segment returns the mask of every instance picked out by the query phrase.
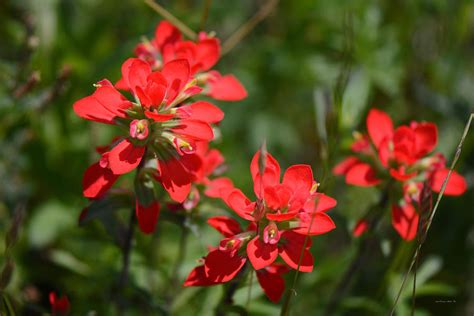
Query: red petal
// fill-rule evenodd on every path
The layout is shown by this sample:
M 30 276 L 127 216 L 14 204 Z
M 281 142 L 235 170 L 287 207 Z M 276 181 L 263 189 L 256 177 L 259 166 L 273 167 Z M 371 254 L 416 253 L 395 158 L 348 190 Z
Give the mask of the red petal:
M 124 82 L 128 87 L 133 94 L 137 95 L 137 87 L 145 89 L 147 82 L 148 76 L 152 73 L 151 67 L 148 63 L 140 59 L 136 58 L 128 58 L 122 65 L 122 77 Z
M 229 252 L 222 252 L 217 249 L 210 252 L 205 260 L 205 274 L 211 282 L 217 282 L 224 283 L 229 281 L 233 279 L 245 264 L 246 259 L 238 255 L 232 257 Z
M 305 208 L 306 211 L 311 211 L 313 210 L 315 205 L 316 205 L 316 212 L 325 212 L 330 209 L 334 208 L 337 204 L 337 201 L 333 198 L 326 195 L 322 193 L 316 193 L 313 198 L 306 203 Z
M 258 235 L 247 244 L 247 254 L 250 261 L 255 270 L 259 270 L 266 267 L 270 265 L 275 261 L 278 256 L 278 248 L 276 244 L 267 244 L 261 241 Z
M 224 158 L 222 154 L 216 149 L 210 149 L 204 156 L 203 154 L 204 166 L 204 173 L 206 176 L 211 174 L 214 170 L 224 162 Z
M 204 266 L 203 265 L 197 267 L 192 270 L 186 279 L 184 283 L 184 286 L 208 286 L 212 285 L 217 284 L 216 282 L 212 282 L 206 275 Z
M 272 302 L 277 303 L 281 298 L 284 292 L 285 287 L 285 283 L 283 277 L 276 273 L 271 273 L 265 269 L 266 270 L 261 270 L 256 272 L 259 283 L 266 295 Z
M 163 19 L 157 26 L 155 32 L 155 40 L 157 45 L 160 49 L 166 44 L 168 44 L 178 42 L 182 40 L 182 37 L 180 31 L 173 25 L 167 21 Z
M 391 119 L 385 112 L 375 109 L 371 109 L 368 114 L 366 123 L 367 125 L 368 133 L 370 137 L 376 148 L 379 148 L 380 143 L 386 138 L 391 138 L 393 134 L 393 123 Z
M 264 190 L 264 199 L 266 204 L 270 209 L 277 210 L 285 208 L 288 206 L 288 203 L 293 193 L 293 191 L 286 186 L 280 184 L 270 187 L 266 187 Z
M 392 225 L 402 238 L 408 241 L 412 240 L 416 235 L 418 227 L 418 223 L 419 217 L 415 209 L 412 204 L 407 204 L 401 207 L 397 205 L 392 205 Z
M 82 183 L 83 187 L 83 195 L 88 198 L 97 198 L 101 196 L 109 190 L 113 185 L 119 176 L 112 173 L 112 171 L 108 168 L 101 168 L 99 161 L 89 167 L 85 172 Z
M 90 96 L 88 96 L 79 100 L 74 103 L 73 108 L 77 115 L 85 119 L 110 124 L 114 124 L 114 117 L 126 117 L 125 110 L 131 106 L 131 103 L 124 98 L 115 88 L 108 86 L 101 86 Z
M 213 131 L 211 127 L 208 123 L 202 121 L 194 120 L 186 119 L 188 120 L 181 120 L 178 126 L 172 128 L 173 132 L 180 135 L 191 138 L 191 139 L 196 140 L 211 141 L 214 137 Z
M 346 175 L 346 183 L 349 184 L 359 186 L 373 186 L 378 184 L 382 181 L 376 178 L 375 172 L 369 164 L 365 163 L 358 163 L 349 170 Z
M 214 228 L 219 232 L 226 237 L 230 237 L 240 233 L 242 232 L 242 230 L 239 223 L 235 220 L 231 218 L 224 216 L 216 216 L 208 219 L 207 222 L 210 226 Z
M 149 118 L 154 120 L 156 122 L 163 122 L 168 121 L 174 118 L 175 116 L 175 114 L 161 114 L 149 111 L 145 111 L 145 116 Z
M 247 97 L 247 92 L 243 85 L 239 82 L 237 78 L 232 75 L 226 75 L 219 78 L 213 82 L 209 82 L 209 90 L 208 95 L 213 98 L 218 100 L 229 101 L 238 101 L 243 99 Z
M 274 186 L 280 183 L 280 168 L 279 164 L 275 158 L 271 154 L 267 153 L 265 158 L 265 167 L 263 177 L 260 174 L 259 167 L 260 151 L 261 150 L 257 151 L 252 160 L 250 167 L 251 174 L 254 182 L 254 191 L 257 197 L 262 198 L 265 187 Z
M 367 231 L 368 227 L 368 222 L 364 219 L 362 219 L 358 221 L 355 226 L 352 233 L 354 237 L 358 237 L 362 235 L 363 233 Z
M 308 165 L 293 165 L 286 170 L 283 176 L 282 183 L 293 190 L 293 194 L 290 200 L 290 204 L 289 211 L 296 211 L 300 209 L 304 204 L 310 195 L 310 192 L 314 181 L 311 167 Z
M 168 88 L 166 98 L 168 105 L 172 102 L 187 83 L 189 79 L 190 73 L 190 67 L 188 61 L 184 59 L 178 59 L 172 61 L 165 64 L 161 72 L 166 79 L 168 83 Z
M 313 213 L 307 213 L 303 216 L 300 215 L 299 227 L 293 230 L 300 234 L 307 235 L 305 234 L 314 235 L 318 235 L 326 233 L 332 230 L 336 227 L 335 224 L 330 217 L 326 214 L 322 212 L 317 212 Z M 314 216 L 314 218 L 311 224 L 311 217 Z M 310 224 L 312 229 L 309 230 Z
M 204 192 L 208 197 L 219 198 L 223 197 L 222 196 L 222 190 L 225 190 L 233 188 L 233 184 L 232 182 L 229 178 L 221 177 L 222 178 L 218 178 L 211 180 L 208 184 L 207 182 L 206 188 Z
M 289 220 L 295 217 L 298 213 L 299 212 L 283 213 L 278 212 L 276 213 L 266 213 L 266 217 L 268 220 L 280 222 Z
M 357 157 L 351 156 L 348 157 L 336 165 L 332 170 L 335 175 L 344 175 L 356 164 L 360 162 L 360 161 Z
M 311 244 L 309 238 L 306 246 L 304 250 L 303 249 L 305 238 L 306 240 L 306 236 L 301 235 L 291 231 L 285 231 L 280 238 L 284 241 L 280 247 L 279 251 L 282 259 L 293 269 L 297 270 L 301 255 L 302 251 L 303 250 L 303 256 L 300 267 L 299 271 L 304 272 L 311 272 L 313 268 L 313 259 L 311 254 L 308 250 Z
M 224 117 L 223 111 L 214 105 L 208 102 L 204 101 L 197 101 L 197 102 L 187 105 L 178 108 L 178 112 L 181 111 L 185 111 L 190 114 L 190 118 L 197 120 L 202 121 L 209 123 L 216 123 L 221 121 Z
M 148 76 L 145 91 L 150 103 L 149 104 L 142 102 L 142 104 L 148 106 L 153 105 L 157 106 L 161 105 L 161 104 L 165 97 L 168 83 L 167 81 L 161 73 L 157 71 L 155 71 Z
M 152 202 L 149 206 L 143 206 L 139 204 L 138 199 L 136 202 L 136 214 L 139 226 L 141 231 L 146 234 L 150 234 L 154 232 L 158 218 L 160 210 L 160 204 L 156 201 Z
M 232 209 L 240 216 L 245 219 L 252 221 L 254 219 L 251 214 L 255 207 L 255 202 L 251 202 L 242 192 L 242 191 L 238 189 L 234 189 L 231 193 L 228 194 L 225 200 L 226 204 Z
M 145 151 L 145 147 L 138 147 L 133 145 L 128 139 L 124 139 L 109 151 L 109 166 L 113 173 L 118 175 L 127 173 L 133 170 L 138 166 L 142 159 Z
M 432 123 L 418 123 L 414 130 L 415 132 L 416 155 L 420 158 L 431 152 L 436 146 L 437 142 L 437 126 Z
M 196 61 L 200 64 L 199 71 L 204 71 L 208 70 L 217 63 L 220 56 L 220 44 L 218 39 L 214 38 L 208 38 L 210 39 L 205 39 L 198 42 L 196 46 Z
M 165 189 L 169 194 L 172 199 L 177 202 L 181 203 L 185 200 L 189 193 L 191 186 L 191 175 L 177 159 L 171 159 L 166 161 L 159 160 L 160 181 Z
M 455 196 L 463 194 L 467 189 L 467 184 L 465 178 L 461 175 L 454 171 L 451 174 L 444 193 L 446 195 L 451 195 Z M 435 171 L 432 176 L 432 180 L 431 187 L 433 191 L 439 193 L 444 182 L 449 172 L 449 169 L 445 168 L 441 169 Z
M 409 174 L 406 174 L 405 171 L 405 167 L 404 169 L 402 165 L 398 170 L 396 169 L 391 168 L 389 171 L 391 176 L 397 180 L 403 182 L 417 175 L 416 171 Z

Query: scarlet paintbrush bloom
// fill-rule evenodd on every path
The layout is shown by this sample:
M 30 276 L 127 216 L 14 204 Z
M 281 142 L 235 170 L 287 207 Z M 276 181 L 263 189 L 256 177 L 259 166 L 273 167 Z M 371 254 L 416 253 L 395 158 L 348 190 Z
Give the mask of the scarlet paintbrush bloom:
M 399 199 L 399 203 L 392 205 L 392 225 L 402 238 L 406 240 L 412 240 L 416 235 L 418 226 L 419 216 L 415 206 L 420 203 L 420 193 L 425 183 L 435 192 L 439 192 L 449 170 L 446 167 L 446 161 L 442 154 L 433 152 L 437 143 L 437 128 L 434 123 L 424 122 L 414 122 L 394 128 L 391 118 L 385 113 L 379 110 L 371 109 L 367 118 L 367 126 L 368 136 L 356 134 L 356 139 L 351 148 L 354 155 L 348 157 L 332 169 L 336 175 L 345 175 L 346 183 L 358 186 L 372 186 L 380 184 L 391 179 L 399 184 L 403 197 Z M 465 192 L 467 187 L 465 179 L 453 170 L 444 194 L 449 195 L 459 195 Z M 355 237 L 361 235 L 368 227 L 367 223 L 363 220 L 356 225 L 354 232 Z
M 107 80 L 100 81 L 96 86 L 96 90 L 93 94 L 78 101 L 73 106 L 77 115 L 83 118 L 102 123 L 117 125 L 127 131 L 108 145 L 101 149 L 101 160 L 87 169 L 84 175 L 83 186 L 84 196 L 94 199 L 103 196 L 110 188 L 120 175 L 136 169 L 143 159 L 156 162 L 156 172 L 153 178 L 160 182 L 174 201 L 183 202 L 189 193 L 192 182 L 196 180 L 196 172 L 203 162 L 194 155 L 198 142 L 209 142 L 214 136 L 211 124 L 219 122 L 223 117 L 223 112 L 209 102 L 201 101 L 185 104 L 186 100 L 200 91 L 191 78 L 191 71 L 188 61 L 184 59 L 173 60 L 163 66 L 162 71 L 153 71 L 148 63 L 136 58 L 130 58 L 122 65 L 122 78 L 120 87 L 133 95 L 135 101 L 129 101 Z M 145 233 L 152 233 L 159 211 L 159 203 L 150 199 L 144 206 L 137 201 L 137 216 L 140 226 Z
M 237 188 L 223 188 L 219 191 L 221 197 L 231 209 L 244 219 L 249 221 L 249 226 L 244 232 L 236 221 L 226 217 L 213 217 L 207 222 L 225 236 L 217 248 L 212 250 L 204 259 L 204 265 L 196 268 L 190 275 L 184 285 L 209 285 L 228 282 L 236 276 L 248 260 L 256 271 L 260 283 L 271 300 L 277 300 L 281 297 L 281 293 L 275 293 L 267 286 L 274 280 L 280 280 L 282 270 L 275 268 L 275 262 L 279 256 L 290 268 L 304 272 L 310 272 L 313 268 L 313 259 L 309 250 L 311 245 L 309 238 L 305 245 L 306 235 L 319 235 L 330 231 L 335 228 L 333 221 L 325 212 L 337 205 L 335 200 L 321 193 L 316 192 L 317 184 L 313 179 L 311 167 L 307 165 L 294 165 L 286 170 L 280 184 L 280 167 L 278 163 L 269 153 L 262 157 L 258 151 L 252 161 L 250 170 L 254 181 L 254 190 L 257 200 L 252 202 Z M 284 287 L 278 286 L 274 288 L 282 291 Z M 280 281 L 274 281 L 280 285 Z
M 186 59 L 190 65 L 191 75 L 203 89 L 202 93 L 219 100 L 236 101 L 243 99 L 247 96 L 247 92 L 240 82 L 232 75 L 226 75 L 222 76 L 219 72 L 210 69 L 219 61 L 221 47 L 218 39 L 203 32 L 199 33 L 199 37 L 196 42 L 184 40 L 179 30 L 167 21 L 162 21 L 157 26 L 155 32 L 155 37 L 150 41 L 146 41 L 137 45 L 135 49 L 135 55 L 149 63 L 155 69 L 161 69 L 163 65 L 176 59 Z
M 57 297 L 55 292 L 50 292 L 49 296 L 49 300 L 51 305 L 51 315 L 54 316 L 67 316 L 69 313 L 70 308 L 70 304 L 67 296 L 64 295 L 60 297 Z

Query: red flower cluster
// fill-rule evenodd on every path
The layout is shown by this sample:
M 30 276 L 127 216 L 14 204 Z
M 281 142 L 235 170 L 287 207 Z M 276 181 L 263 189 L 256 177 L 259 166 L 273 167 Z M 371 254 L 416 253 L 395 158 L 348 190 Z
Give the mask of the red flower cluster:
M 348 184 L 359 186 L 372 186 L 380 184 L 384 180 L 393 179 L 399 183 L 403 195 L 398 204 L 392 205 L 392 225 L 402 238 L 406 240 L 412 240 L 416 235 L 419 218 L 415 205 L 420 202 L 420 195 L 424 185 L 428 185 L 433 192 L 439 192 L 444 181 L 449 171 L 446 167 L 446 160 L 442 154 L 433 152 L 437 143 L 437 128 L 435 124 L 427 122 L 414 122 L 394 128 L 391 118 L 385 113 L 379 110 L 373 109 L 369 112 L 366 123 L 369 136 L 357 134 L 351 149 L 354 155 L 348 157 L 336 166 L 332 171 L 337 175 L 344 175 Z M 466 181 L 459 173 L 453 172 L 448 183 L 444 195 L 460 195 L 466 191 Z M 362 219 L 355 227 L 354 235 L 359 237 L 367 228 L 367 223 Z
M 211 124 L 219 123 L 225 115 L 217 106 L 205 101 L 190 101 L 190 98 L 203 94 L 222 100 L 239 100 L 246 97 L 246 91 L 237 79 L 231 75 L 223 76 L 214 71 L 208 71 L 219 59 L 220 45 L 218 40 L 201 33 L 198 42 L 184 41 L 176 28 L 167 22 L 161 22 L 156 29 L 156 37 L 152 42 L 138 45 L 136 51 L 139 58 L 130 58 L 122 64 L 122 77 L 115 85 L 105 79 L 95 85 L 96 91 L 91 95 L 76 101 L 73 107 L 77 115 L 87 120 L 119 126 L 124 132 L 108 145 L 97 149 L 102 158 L 86 170 L 83 180 L 83 193 L 85 197 L 92 199 L 100 198 L 110 189 L 120 176 L 135 170 L 140 164 L 156 172 L 149 172 L 144 176 L 160 183 L 174 201 L 181 203 L 187 198 L 193 183 L 201 183 L 209 186 L 208 192 L 212 196 L 212 188 L 218 185 L 227 185 L 230 181 L 221 179 L 210 181 L 207 177 L 222 159 L 216 151 L 204 149 L 214 136 Z M 139 226 L 144 233 L 153 233 L 160 208 L 159 203 L 153 197 L 142 200 L 137 197 L 136 209 Z M 131 101 L 126 97 L 129 93 L 132 97 Z
M 204 87 L 203 93 L 218 100 L 235 101 L 245 98 L 247 94 L 241 83 L 232 75 L 222 75 L 218 72 L 214 70 L 210 70 L 218 61 L 220 54 L 220 43 L 218 39 L 210 36 L 204 32 L 200 32 L 198 38 L 197 42 L 183 40 L 181 33 L 175 26 L 166 21 L 163 21 L 157 25 L 155 32 L 155 38 L 150 41 L 146 41 L 136 46 L 135 51 L 136 56 L 146 61 L 155 69 L 161 69 L 164 64 L 176 59 L 187 59 L 190 65 L 190 70 L 195 79 Z
M 49 296 L 49 300 L 51 305 L 51 315 L 54 316 L 66 316 L 69 314 L 70 308 L 70 303 L 67 296 L 63 295 L 61 297 L 57 297 L 55 292 L 50 292 Z
M 290 268 L 304 272 L 311 272 L 313 268 L 313 259 L 309 250 L 311 245 L 310 240 L 305 244 L 306 235 L 312 236 L 326 233 L 335 228 L 335 224 L 325 212 L 337 205 L 335 200 L 317 191 L 318 184 L 313 180 L 312 168 L 307 165 L 293 165 L 286 170 L 280 184 L 280 165 L 270 154 L 261 155 L 259 150 L 252 160 L 250 169 L 254 183 L 254 190 L 257 200 L 251 202 L 240 189 L 232 188 L 220 188 L 220 195 L 227 205 L 241 217 L 249 222 L 247 229 L 243 231 L 238 222 L 225 216 L 211 217 L 207 222 L 225 237 L 220 243 L 218 248 L 212 249 L 204 259 L 203 264 L 192 271 L 185 282 L 185 286 L 205 286 L 229 282 L 241 271 L 248 259 L 255 270 L 260 284 L 271 301 L 279 301 L 284 289 L 284 282 L 281 275 Z M 279 256 L 288 267 L 275 262 Z

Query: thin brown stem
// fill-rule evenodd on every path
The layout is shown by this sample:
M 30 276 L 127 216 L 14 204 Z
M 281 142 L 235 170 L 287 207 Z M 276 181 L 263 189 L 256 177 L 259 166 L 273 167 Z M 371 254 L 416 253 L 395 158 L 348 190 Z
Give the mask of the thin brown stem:
M 196 40 L 198 36 L 197 36 L 196 32 L 195 32 L 184 23 L 159 4 L 152 0 L 145 0 L 145 3 L 164 18 L 169 21 L 174 25 L 184 34 L 189 38 L 193 40 Z
M 276 6 L 280 0 L 268 0 L 260 9 L 256 14 L 243 24 L 223 43 L 222 48 L 222 56 L 226 54 L 231 50 L 246 36 L 263 20 L 271 13 Z

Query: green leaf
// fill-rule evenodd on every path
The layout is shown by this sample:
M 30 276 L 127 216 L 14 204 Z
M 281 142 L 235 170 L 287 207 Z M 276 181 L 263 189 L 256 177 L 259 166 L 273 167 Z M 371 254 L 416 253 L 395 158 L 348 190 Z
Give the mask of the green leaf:
M 28 227 L 28 234 L 31 244 L 36 247 L 43 247 L 50 243 L 58 237 L 60 233 L 65 231 L 74 226 L 76 222 L 74 217 L 74 213 L 67 206 L 55 201 L 50 201 L 38 208 L 40 209 L 35 210 Z

